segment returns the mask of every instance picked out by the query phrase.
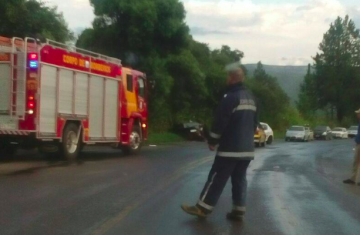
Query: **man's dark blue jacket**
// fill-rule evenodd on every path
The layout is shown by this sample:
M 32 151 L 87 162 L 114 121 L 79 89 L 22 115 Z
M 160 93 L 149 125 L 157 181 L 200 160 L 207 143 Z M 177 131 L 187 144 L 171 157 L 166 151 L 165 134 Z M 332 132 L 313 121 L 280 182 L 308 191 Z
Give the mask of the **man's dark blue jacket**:
M 219 144 L 217 155 L 219 157 L 223 157 L 234 158 L 244 160 L 254 160 L 254 134 L 258 124 L 257 106 L 253 95 L 241 82 L 233 85 L 229 86 L 228 90 L 221 102 L 219 107 L 218 107 L 213 126 L 210 133 L 209 144 L 211 145 L 215 145 Z

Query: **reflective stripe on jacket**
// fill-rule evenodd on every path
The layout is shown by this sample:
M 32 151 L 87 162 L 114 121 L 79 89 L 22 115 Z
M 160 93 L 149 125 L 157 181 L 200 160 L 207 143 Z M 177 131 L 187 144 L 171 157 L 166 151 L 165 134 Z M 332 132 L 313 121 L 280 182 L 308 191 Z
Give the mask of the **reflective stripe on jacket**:
M 253 94 L 240 82 L 229 87 L 228 91 L 222 100 L 217 110 L 215 117 L 213 126 L 209 135 L 209 144 L 214 145 L 219 144 L 217 155 L 219 157 L 225 157 L 242 159 L 247 160 L 254 160 L 254 134 L 257 127 L 258 126 L 257 107 Z

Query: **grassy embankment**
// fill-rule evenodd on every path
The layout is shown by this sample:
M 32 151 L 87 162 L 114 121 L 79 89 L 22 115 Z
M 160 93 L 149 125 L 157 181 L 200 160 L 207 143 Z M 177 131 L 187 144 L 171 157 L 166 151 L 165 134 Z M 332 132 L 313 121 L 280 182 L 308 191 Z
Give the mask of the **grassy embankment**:
M 157 145 L 174 143 L 179 142 L 185 141 L 186 140 L 182 137 L 174 133 L 168 132 L 158 133 L 154 132 L 150 132 L 148 138 L 147 144 L 152 145 Z

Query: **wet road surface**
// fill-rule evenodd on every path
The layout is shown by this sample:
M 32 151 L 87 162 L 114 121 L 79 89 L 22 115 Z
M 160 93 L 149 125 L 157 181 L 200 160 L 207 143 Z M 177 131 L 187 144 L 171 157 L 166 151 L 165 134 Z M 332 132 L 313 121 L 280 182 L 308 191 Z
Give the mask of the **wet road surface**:
M 207 220 L 199 220 L 183 213 L 179 208 L 182 203 L 195 204 L 204 183 L 213 160 L 213 153 L 209 152 L 203 143 L 188 143 L 157 147 L 146 147 L 140 156 L 124 157 L 120 152 L 107 148 L 93 147 L 86 150 L 79 164 L 67 166 L 60 162 L 47 162 L 36 154 L 21 152 L 13 162 L 0 162 L 0 235 L 14 234 L 55 235 L 59 234 L 90 235 L 114 234 L 135 235 L 155 234 L 164 235 L 207 234 L 214 235 L 241 234 L 272 234 L 276 235 L 303 234 L 329 234 L 360 235 L 360 186 L 343 185 L 341 181 L 349 176 L 354 153 L 352 140 L 335 140 L 330 142 L 321 141 L 306 143 L 291 143 L 279 142 L 265 148 L 257 149 L 256 160 L 252 162 L 248 171 L 248 210 L 244 223 L 228 222 L 224 216 L 231 208 L 231 188 L 229 183 L 213 213 Z

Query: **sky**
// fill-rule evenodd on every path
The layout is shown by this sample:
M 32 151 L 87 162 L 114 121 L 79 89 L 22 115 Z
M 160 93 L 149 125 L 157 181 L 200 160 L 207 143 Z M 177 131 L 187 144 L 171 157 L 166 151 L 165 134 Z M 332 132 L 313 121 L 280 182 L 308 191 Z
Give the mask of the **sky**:
M 264 64 L 279 65 L 306 65 L 312 62 L 312 58 L 318 51 L 318 46 L 322 39 L 324 33 L 329 29 L 329 25 L 339 16 L 344 17 L 347 13 L 360 29 L 360 3 L 356 0 L 181 0 L 184 4 L 187 14 L 186 21 L 190 28 L 195 40 L 206 43 L 213 49 L 228 45 L 233 49 L 238 49 L 246 53 L 242 63 L 256 63 L 261 60 Z M 86 27 L 91 27 L 91 23 L 94 18 L 93 10 L 88 0 L 42 0 L 50 6 L 57 6 L 59 11 L 63 12 L 65 19 L 69 25 L 70 29 L 78 33 Z

